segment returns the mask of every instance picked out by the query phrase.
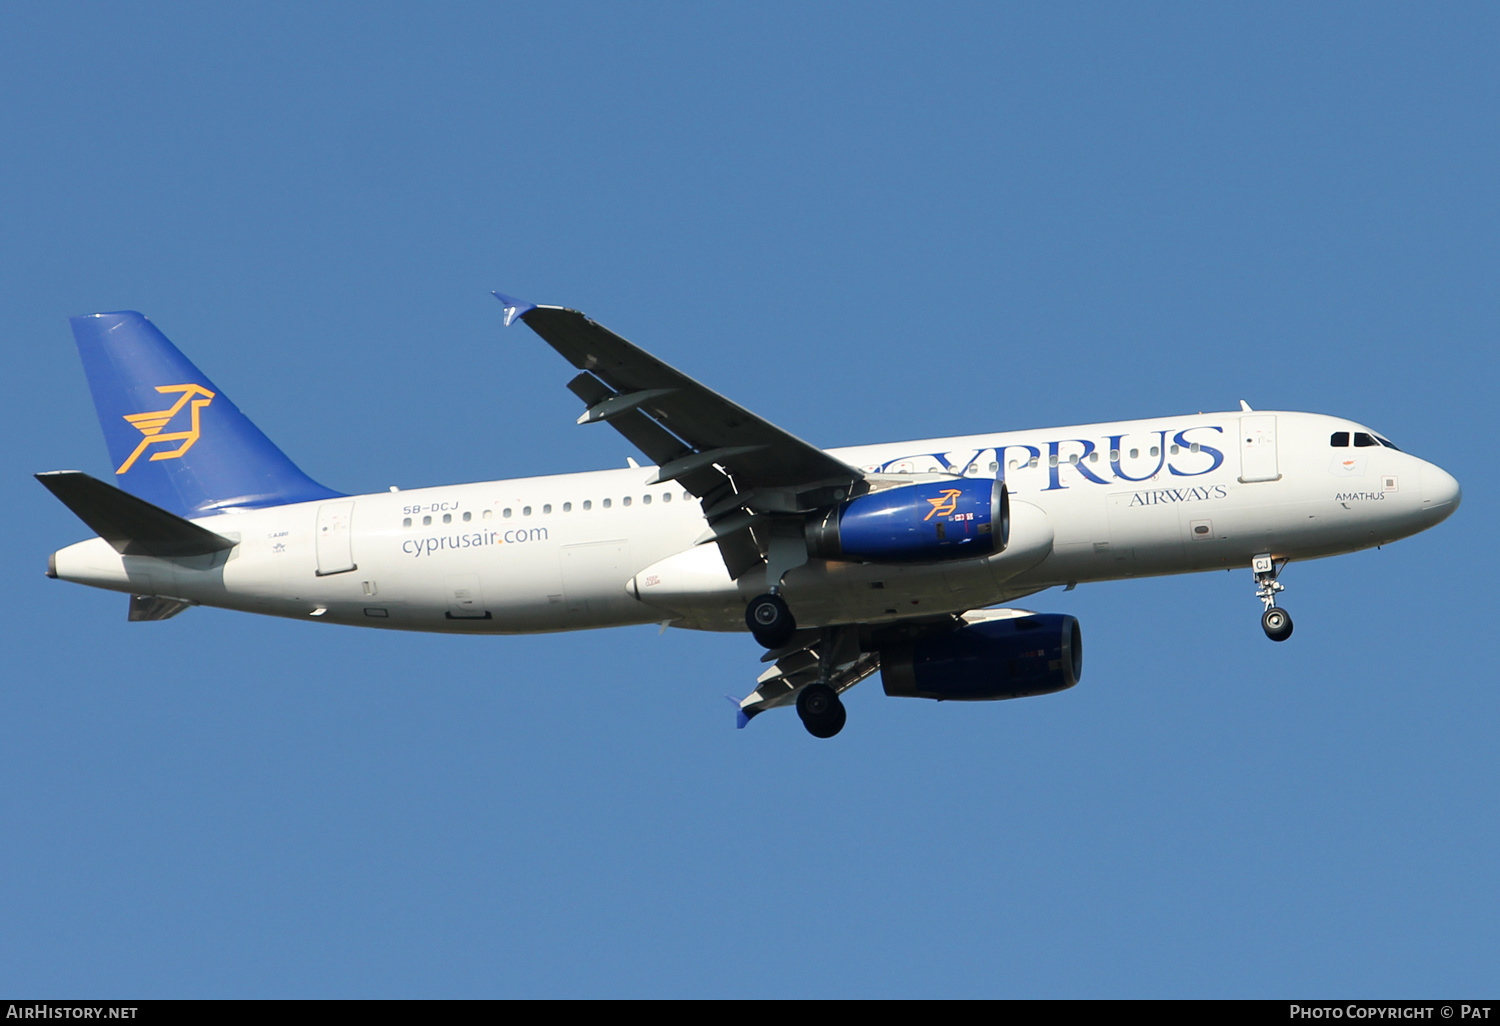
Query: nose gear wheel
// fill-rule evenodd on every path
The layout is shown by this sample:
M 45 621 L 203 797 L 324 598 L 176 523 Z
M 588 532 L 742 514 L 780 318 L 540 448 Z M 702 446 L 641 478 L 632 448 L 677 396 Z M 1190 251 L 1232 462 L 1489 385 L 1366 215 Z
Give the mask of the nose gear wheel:
M 1293 629 L 1293 622 L 1286 610 L 1273 606 L 1265 610 L 1261 620 L 1262 627 L 1268 638 L 1274 641 L 1283 641 L 1291 636 Z

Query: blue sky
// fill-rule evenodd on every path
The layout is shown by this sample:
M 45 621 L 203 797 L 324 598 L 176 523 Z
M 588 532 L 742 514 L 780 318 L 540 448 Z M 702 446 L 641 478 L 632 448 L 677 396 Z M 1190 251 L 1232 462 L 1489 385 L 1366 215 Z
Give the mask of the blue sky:
M 1496 371 L 1500 14 L 1484 4 L 547 5 L 9 5 L 0 39 L 0 304 L 9 325 L 0 410 L 7 668 L 0 685 L 0 993 L 51 996 L 1450 996 L 1493 992 L 1500 939 L 1495 674 L 1487 644 L 1497 610 L 1489 469 Z M 315 479 L 349 492 L 620 466 L 633 450 L 606 428 L 577 428 L 567 365 L 523 327 L 503 332 L 490 288 L 578 308 L 796 434 L 827 446 L 1252 406 L 1337 413 L 1369 424 L 1460 478 L 1465 506 L 1438 529 L 1381 550 L 1290 567 L 1284 578 L 1298 633 L 1283 646 L 1264 640 L 1248 571 L 1048 592 L 1027 605 L 1080 617 L 1088 648 L 1082 684 L 1061 696 L 979 705 L 885 699 L 876 683 L 851 692 L 846 732 L 819 744 L 783 713 L 736 733 L 724 693 L 746 694 L 759 667 L 751 639 L 641 628 L 543 637 L 474 639 L 387 634 L 197 609 L 162 624 L 127 624 L 124 598 L 44 579 L 45 555 L 87 532 L 28 475 L 44 469 L 110 470 L 65 318 L 117 308 L 143 310 Z

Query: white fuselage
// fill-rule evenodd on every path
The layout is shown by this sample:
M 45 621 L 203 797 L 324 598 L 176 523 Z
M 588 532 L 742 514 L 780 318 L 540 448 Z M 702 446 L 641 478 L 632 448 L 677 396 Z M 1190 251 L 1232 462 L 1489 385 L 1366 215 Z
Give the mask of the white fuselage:
M 986 558 L 936 564 L 866 564 L 811 560 L 785 574 L 784 593 L 801 624 L 867 623 L 989 606 L 1058 584 L 1247 566 L 1258 553 L 1297 561 L 1354 551 L 1411 535 L 1442 520 L 1458 505 L 1458 483 L 1435 465 L 1383 445 L 1333 447 L 1333 433 L 1372 432 L 1337 417 L 1287 412 L 1235 412 L 833 449 L 835 457 L 875 475 L 1003 476 L 1012 498 L 1011 539 L 1004 552 Z M 715 543 L 698 544 L 707 527 L 698 501 L 671 484 L 646 486 L 652 468 L 634 468 L 399 491 L 219 514 L 196 522 L 238 543 L 227 554 L 174 560 L 121 555 L 99 538 L 58 550 L 51 562 L 56 577 L 103 588 L 260 613 L 392 629 L 473 633 L 531 633 L 662 621 L 702 630 L 743 630 L 745 602 L 767 588 L 761 569 L 731 581 Z

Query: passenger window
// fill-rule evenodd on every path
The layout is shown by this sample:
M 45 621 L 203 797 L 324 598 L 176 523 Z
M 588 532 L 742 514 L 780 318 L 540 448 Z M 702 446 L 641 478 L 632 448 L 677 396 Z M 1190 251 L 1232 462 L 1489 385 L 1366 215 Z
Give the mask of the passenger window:
M 1019 469 L 1019 462 L 1016 460 L 1011 460 L 1009 464 L 1009 469 L 1014 470 Z
M 1069 456 L 1069 463 L 1076 466 L 1079 462 L 1080 458 L 1078 454 L 1073 454 Z
M 493 510 L 489 509 L 485 509 L 482 514 L 482 519 L 487 520 L 492 519 L 493 514 Z
M 1194 442 L 1189 447 L 1189 451 L 1192 453 L 1198 453 L 1200 450 L 1200 443 Z
M 430 515 L 428 515 L 423 517 L 423 525 L 428 526 L 432 524 L 432 519 Z
M 643 496 L 642 500 L 643 504 L 650 504 L 652 501 L 652 496 L 648 493 Z
M 505 518 L 511 518 L 513 514 L 512 508 L 504 508 L 502 515 Z
M 452 514 L 444 514 L 441 521 L 445 524 L 448 524 L 452 522 Z
M 989 466 L 990 473 L 998 472 L 999 468 L 998 462 L 992 461 Z
M 408 528 L 412 526 L 412 520 L 409 516 L 403 519 L 402 526 Z
M 1112 449 L 1109 454 L 1111 461 L 1118 461 L 1120 458 L 1120 450 L 1116 449 Z
M 1097 451 L 1090 453 L 1089 458 L 1090 462 L 1098 463 L 1099 455 Z
M 612 500 L 607 498 L 601 502 L 602 508 L 606 509 L 611 508 Z
M 572 502 L 565 502 L 562 507 L 562 510 L 564 513 L 571 512 L 572 508 Z
M 1379 445 L 1370 434 L 1363 432 L 1356 432 L 1353 437 L 1355 447 L 1371 447 Z
M 591 500 L 585 500 L 582 504 L 582 509 L 585 511 L 591 510 L 592 506 Z
M 542 510 L 543 514 L 551 514 L 552 510 L 552 504 L 544 504 Z
M 1037 457 L 1032 457 L 1028 463 L 1028 468 L 1035 468 L 1038 466 L 1039 458 Z
M 1180 448 L 1178 445 L 1175 444 L 1170 447 L 1170 455 L 1176 455 L 1180 452 Z M 1152 447 L 1152 455 L 1156 455 L 1159 451 L 1157 447 Z
M 1152 457 L 1156 457 L 1159 455 L 1160 451 L 1158 446 L 1152 446 L 1148 454 Z M 1173 452 L 1178 451 L 1174 445 Z
M 1333 432 L 1330 438 L 1330 447 L 1348 447 L 1350 443 L 1350 433 L 1346 431 Z
M 532 515 L 532 507 L 528 505 L 523 507 L 522 511 L 522 515 L 528 517 Z
M 466 510 L 462 515 L 462 520 L 465 522 L 470 522 L 472 519 L 472 513 Z
M 627 507 L 632 504 L 632 497 L 626 495 L 622 500 L 623 505 Z
M 691 497 L 691 492 L 684 490 L 682 494 L 683 501 L 690 501 Z
M 668 503 L 672 501 L 672 494 L 669 492 L 667 492 L 662 494 L 662 501 Z

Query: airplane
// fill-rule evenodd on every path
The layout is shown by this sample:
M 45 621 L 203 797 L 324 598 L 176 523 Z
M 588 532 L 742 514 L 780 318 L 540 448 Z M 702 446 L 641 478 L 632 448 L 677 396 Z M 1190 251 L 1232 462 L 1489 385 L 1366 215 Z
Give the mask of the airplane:
M 887 696 L 967 701 L 1009 699 L 1064 691 L 1081 678 L 1082 634 L 1076 617 L 1023 610 L 1010 604 L 1048 589 L 1099 581 L 1249 567 L 1268 638 L 1285 642 L 1294 624 L 1278 600 L 1285 565 L 1386 544 L 1441 523 L 1462 501 L 1459 482 L 1439 467 L 1402 451 L 1372 428 L 1330 415 L 1241 408 L 1233 411 L 821 450 L 760 418 L 572 309 L 530 304 L 498 292 L 505 328 L 521 320 L 579 371 L 566 385 L 585 405 L 579 424 L 609 423 L 650 461 L 619 469 L 358 495 L 339 494 L 306 476 L 143 315 L 125 310 L 70 319 L 120 487 L 72 470 L 35 476 L 98 536 L 53 552 L 47 576 L 128 594 L 130 621 L 164 620 L 196 605 L 372 628 L 469 634 L 520 634 L 651 623 L 704 631 L 749 631 L 765 651 L 754 690 L 735 702 L 738 727 L 768 709 L 792 705 L 813 737 L 832 738 L 846 723 L 842 693 L 879 670 Z

